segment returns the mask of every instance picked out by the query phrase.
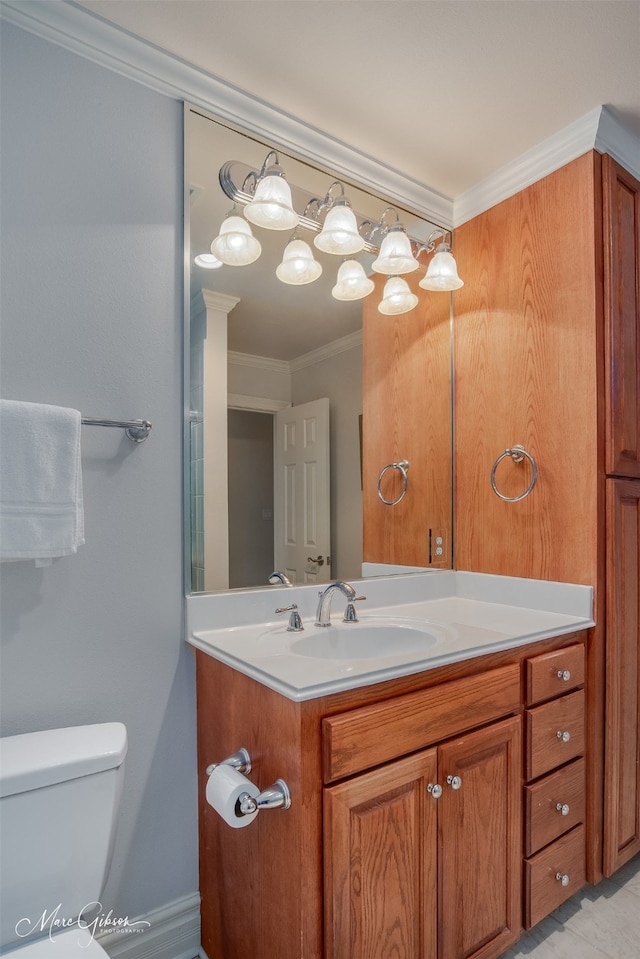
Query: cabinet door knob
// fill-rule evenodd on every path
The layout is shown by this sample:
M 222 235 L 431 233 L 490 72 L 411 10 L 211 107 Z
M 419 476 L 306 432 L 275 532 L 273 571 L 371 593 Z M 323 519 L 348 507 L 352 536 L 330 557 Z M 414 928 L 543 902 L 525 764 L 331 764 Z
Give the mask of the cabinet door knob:
M 571 737 L 570 732 L 566 731 L 558 730 L 556 735 L 558 739 L 565 743 L 569 742 Z
M 562 886 L 564 887 L 568 886 L 570 881 L 570 877 L 566 874 L 562 874 L 559 872 L 557 872 L 555 878 L 557 881 L 561 882 Z
M 570 806 L 567 804 L 556 803 L 556 808 L 563 816 L 567 816 L 570 811 Z
M 563 670 L 558 670 L 557 675 L 560 680 L 567 682 L 571 679 L 571 674 L 570 670 L 567 669 Z
M 441 785 L 437 784 L 429 783 L 427 787 L 428 792 L 432 795 L 435 800 L 441 797 L 443 791 Z
M 447 778 L 447 784 L 449 784 L 453 790 L 457 790 L 461 788 L 462 783 L 461 778 L 457 776 L 453 776 L 449 775 Z

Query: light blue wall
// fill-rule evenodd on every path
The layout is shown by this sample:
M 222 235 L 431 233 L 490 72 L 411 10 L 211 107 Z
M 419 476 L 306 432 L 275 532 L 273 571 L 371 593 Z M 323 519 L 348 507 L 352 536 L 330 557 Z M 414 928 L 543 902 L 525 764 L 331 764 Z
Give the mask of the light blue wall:
M 113 869 L 103 904 L 121 915 L 140 915 L 198 890 L 194 677 L 192 655 L 182 640 L 182 570 L 181 501 L 182 105 L 5 23 L 1 27 L 2 265 L 2 396 L 73 407 L 90 416 L 151 419 L 154 428 L 146 443 L 135 447 L 120 431 L 83 427 L 83 459 L 86 543 L 75 556 L 59 560 L 47 569 L 24 563 L 2 565 L 2 735 L 51 727 L 116 720 L 126 723 L 130 741 L 125 788 Z

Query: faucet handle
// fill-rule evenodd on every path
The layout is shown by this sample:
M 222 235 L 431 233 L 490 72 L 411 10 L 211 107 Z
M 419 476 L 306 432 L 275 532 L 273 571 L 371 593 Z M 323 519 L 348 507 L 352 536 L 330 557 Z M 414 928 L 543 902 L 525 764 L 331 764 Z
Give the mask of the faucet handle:
M 293 631 L 298 632 L 304 629 L 301 618 L 298 612 L 298 608 L 296 603 L 292 603 L 290 606 L 277 608 L 275 611 L 277 615 L 286 612 L 290 612 L 291 614 L 289 619 L 289 623 L 287 627 L 287 631 Z
M 358 621 L 355 610 L 354 603 L 360 601 L 366 600 L 366 596 L 356 596 L 351 600 L 349 600 L 346 606 L 343 622 L 348 623 L 354 623 Z

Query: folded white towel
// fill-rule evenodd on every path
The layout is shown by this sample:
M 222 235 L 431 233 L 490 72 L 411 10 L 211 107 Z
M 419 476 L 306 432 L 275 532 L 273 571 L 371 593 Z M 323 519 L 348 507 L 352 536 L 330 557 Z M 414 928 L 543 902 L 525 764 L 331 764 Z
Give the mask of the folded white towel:
M 36 565 L 44 565 L 53 558 L 75 553 L 78 546 L 84 543 L 84 524 L 80 446 L 81 416 L 80 411 L 59 407 L 5 400 L 0 400 L 0 560 L 36 559 Z

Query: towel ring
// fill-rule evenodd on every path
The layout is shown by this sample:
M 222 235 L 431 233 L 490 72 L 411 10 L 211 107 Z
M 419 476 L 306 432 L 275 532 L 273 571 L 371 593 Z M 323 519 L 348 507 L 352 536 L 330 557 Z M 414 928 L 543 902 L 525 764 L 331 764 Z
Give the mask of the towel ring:
M 516 502 L 522 500 L 530 494 L 534 487 L 537 480 L 538 472 L 537 466 L 532 456 L 526 451 L 522 445 L 518 444 L 516 446 L 507 449 L 498 457 L 493 465 L 491 472 L 491 483 L 494 493 L 502 500 L 508 502 Z M 511 497 L 506 496 L 498 490 L 495 480 L 495 476 L 496 470 L 500 462 L 507 456 L 511 456 L 514 463 L 520 463 L 526 458 L 530 463 L 532 471 L 532 476 L 529 485 L 524 492 L 517 496 Z
M 384 505 L 391 506 L 397 505 L 403 498 L 407 491 L 408 485 L 408 479 L 407 472 L 409 468 L 409 462 L 403 459 L 401 461 L 388 464 L 380 471 L 377 483 L 377 490 L 379 498 Z M 403 480 L 403 487 L 398 497 L 392 501 L 385 499 L 381 490 L 381 484 L 384 474 L 391 469 L 396 469 L 402 474 Z

